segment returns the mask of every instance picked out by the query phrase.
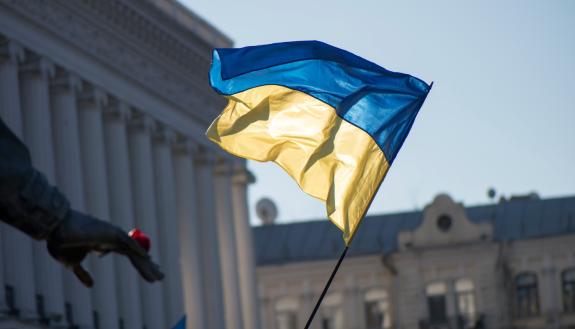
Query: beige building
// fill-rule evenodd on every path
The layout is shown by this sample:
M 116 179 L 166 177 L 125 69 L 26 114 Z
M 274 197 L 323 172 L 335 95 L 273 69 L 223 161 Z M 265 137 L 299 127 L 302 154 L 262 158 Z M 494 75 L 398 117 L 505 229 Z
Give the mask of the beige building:
M 138 227 L 151 236 L 152 244 L 151 255 L 163 268 L 167 278 L 159 284 L 149 284 L 140 278 L 125 258 L 115 255 L 86 260 L 96 282 L 94 289 L 85 289 L 72 274 L 49 256 L 44 243 L 35 241 L 6 225 L 0 225 L 0 328 L 170 329 L 186 315 L 188 328 L 259 328 L 253 247 L 246 206 L 246 185 L 249 181 L 244 162 L 222 153 L 204 137 L 205 129 L 226 103 L 210 90 L 207 78 L 212 48 L 231 46 L 231 40 L 173 0 L 0 0 L 0 117 L 29 147 L 34 165 L 67 195 L 73 207 L 128 229 Z
M 575 328 L 575 197 L 540 200 L 536 195 L 503 200 L 496 204 L 468 207 L 455 202 L 448 195 L 438 195 L 423 211 L 366 217 L 311 327 L 315 329 L 327 329 L 528 328 Z M 341 233 L 327 220 L 279 225 L 266 225 L 255 228 L 256 257 L 262 322 L 265 329 L 294 329 L 303 327 L 343 247 Z

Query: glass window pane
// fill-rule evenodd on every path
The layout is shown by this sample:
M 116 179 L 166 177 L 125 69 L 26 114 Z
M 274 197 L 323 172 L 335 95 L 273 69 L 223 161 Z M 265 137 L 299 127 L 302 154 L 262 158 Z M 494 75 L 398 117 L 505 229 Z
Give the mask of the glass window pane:
M 287 312 L 281 312 L 277 314 L 277 319 L 278 329 L 296 329 L 297 327 L 297 316 L 295 312 L 285 311 Z
M 563 271 L 562 276 L 562 294 L 564 311 L 568 313 L 575 313 L 575 267 L 574 269 L 570 269 Z
M 366 329 L 382 329 L 391 327 L 391 319 L 389 306 L 388 295 L 386 291 L 382 289 L 376 289 L 366 292 L 364 298 L 364 306 L 366 317 Z
M 428 305 L 429 309 L 430 321 L 433 324 L 442 324 L 447 322 L 447 317 L 446 300 L 445 295 L 436 295 L 434 296 L 428 296 Z
M 539 315 L 539 304 L 538 291 L 537 276 L 533 273 L 521 273 L 516 276 L 515 280 L 516 292 L 515 290 L 516 300 L 516 315 L 519 317 L 526 317 Z
M 326 296 L 322 304 L 321 309 L 321 329 L 343 329 L 343 311 L 342 307 L 343 303 L 343 295 L 340 293 L 333 293 Z

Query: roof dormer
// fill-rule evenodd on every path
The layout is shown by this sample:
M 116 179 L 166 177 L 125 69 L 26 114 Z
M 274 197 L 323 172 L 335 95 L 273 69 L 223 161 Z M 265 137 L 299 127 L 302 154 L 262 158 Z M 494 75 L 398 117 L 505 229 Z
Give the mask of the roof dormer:
M 439 194 L 433 201 L 433 202 L 425 207 L 423 213 L 423 220 L 417 228 L 411 231 L 403 231 L 398 234 L 399 249 L 433 247 L 457 244 L 465 244 L 489 240 L 492 240 L 492 225 L 488 223 L 473 223 L 467 216 L 464 208 L 462 204 L 456 203 L 446 194 Z

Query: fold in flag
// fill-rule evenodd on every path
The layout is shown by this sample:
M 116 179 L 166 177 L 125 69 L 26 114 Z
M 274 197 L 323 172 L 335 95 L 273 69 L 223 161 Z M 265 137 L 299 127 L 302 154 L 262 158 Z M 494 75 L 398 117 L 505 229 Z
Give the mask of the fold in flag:
M 258 161 L 273 161 L 283 168 L 305 192 L 325 202 L 329 219 L 342 231 L 345 244 L 349 244 L 389 168 L 405 139 L 431 87 L 421 80 L 406 74 L 392 72 L 351 53 L 318 41 L 299 41 L 232 49 L 215 49 L 209 76 L 211 86 L 230 101 L 209 128 L 206 136 L 225 150 L 234 155 Z

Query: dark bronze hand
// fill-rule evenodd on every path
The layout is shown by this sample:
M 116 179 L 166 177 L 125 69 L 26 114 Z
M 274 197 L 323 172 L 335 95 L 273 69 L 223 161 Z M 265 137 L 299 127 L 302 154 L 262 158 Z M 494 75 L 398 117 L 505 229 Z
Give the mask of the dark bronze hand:
M 122 230 L 118 227 L 109 223 L 70 209 L 69 214 L 47 238 L 48 249 L 51 255 L 66 266 L 71 268 L 83 284 L 90 287 L 94 284 L 90 275 L 81 265 L 87 254 L 92 251 L 103 253 L 114 252 L 127 256 L 143 278 L 150 282 L 161 280 L 163 275 L 158 266 L 151 259 L 144 249 L 140 247 L 138 243 L 132 239 Z

